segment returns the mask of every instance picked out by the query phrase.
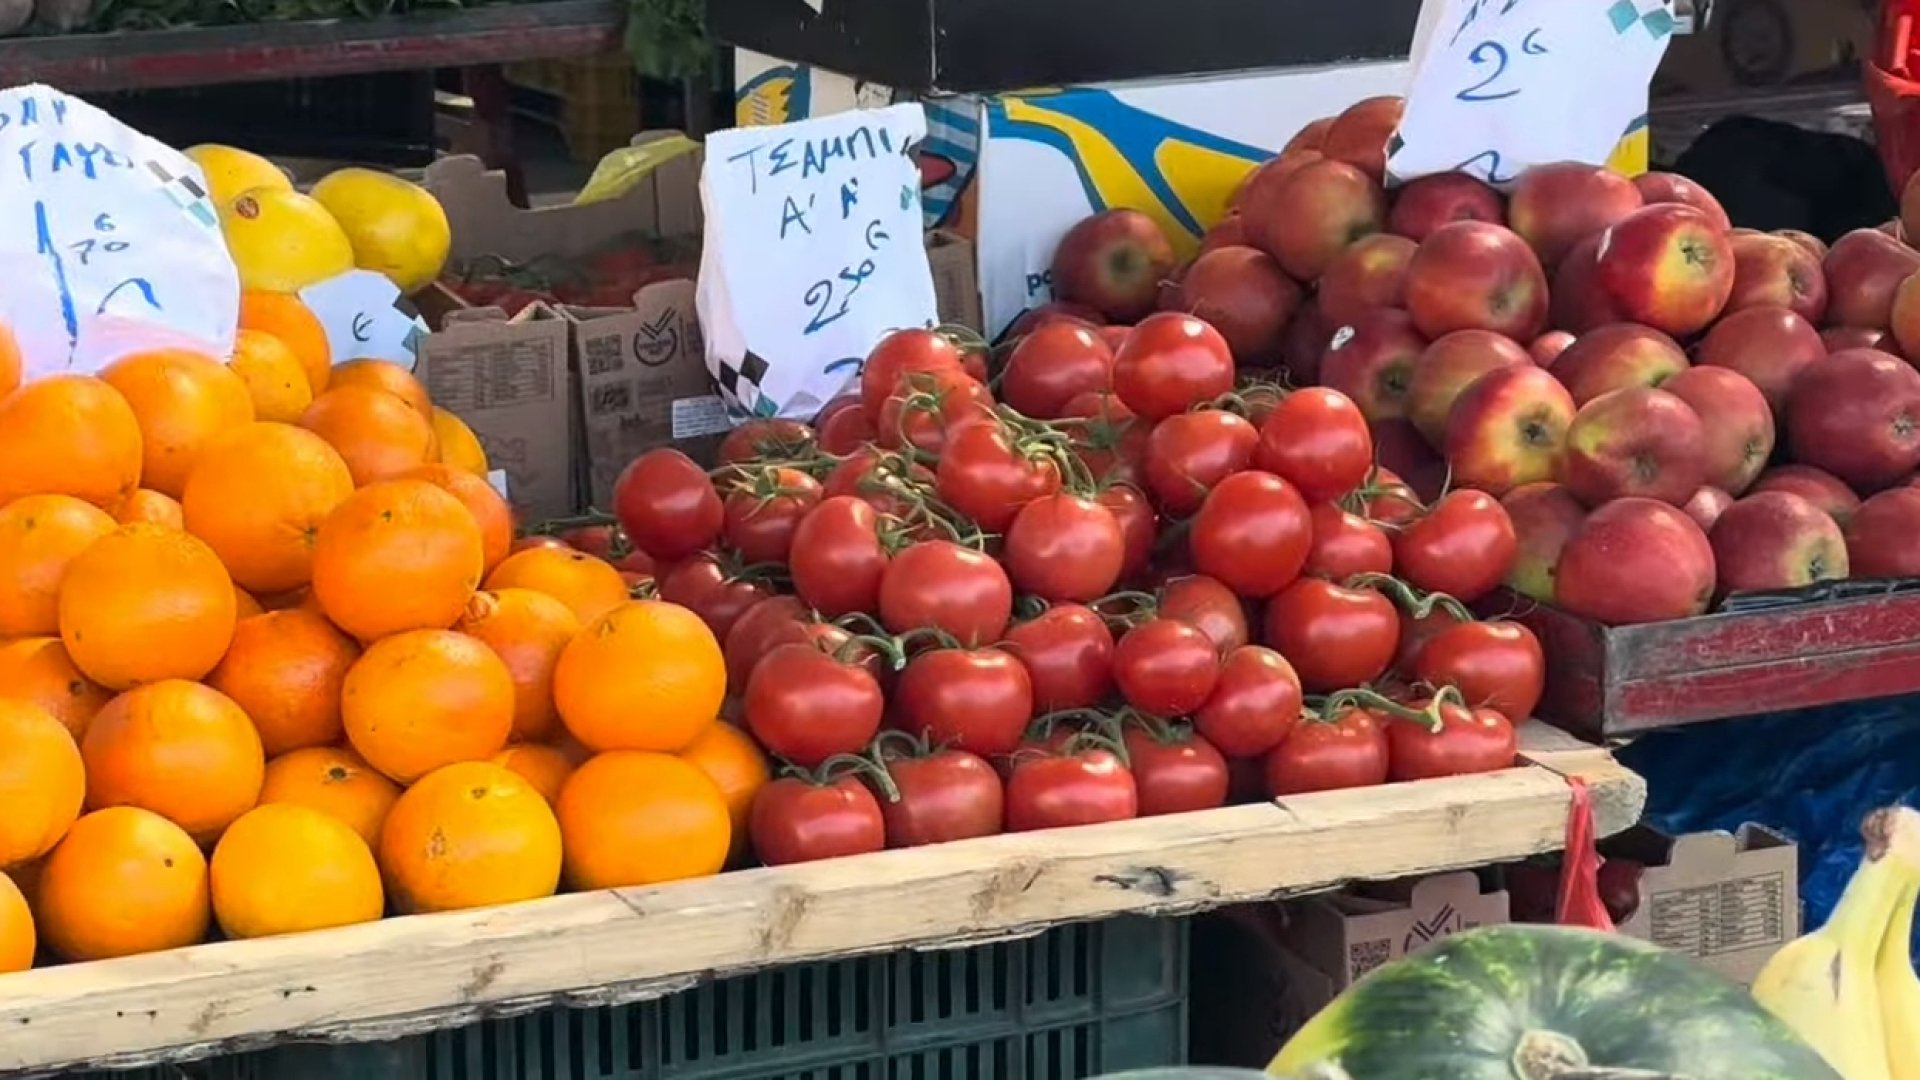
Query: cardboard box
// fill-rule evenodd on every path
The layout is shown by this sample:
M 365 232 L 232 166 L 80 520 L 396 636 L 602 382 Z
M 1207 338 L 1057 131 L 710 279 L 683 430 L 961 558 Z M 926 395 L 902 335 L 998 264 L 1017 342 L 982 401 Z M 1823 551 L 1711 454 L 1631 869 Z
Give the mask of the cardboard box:
M 981 299 L 978 284 L 975 245 L 966 238 L 945 229 L 928 232 L 926 239 L 929 263 L 935 288 L 938 316 L 942 324 L 963 326 L 976 332 L 983 332 Z
M 1669 836 L 1644 826 L 1602 843 L 1603 854 L 1643 862 L 1639 908 L 1617 930 L 1694 958 L 1705 966 L 1740 983 L 1749 984 L 1770 957 L 1801 932 L 1797 845 L 1781 834 L 1758 824 L 1747 824 L 1734 833 L 1716 832 Z

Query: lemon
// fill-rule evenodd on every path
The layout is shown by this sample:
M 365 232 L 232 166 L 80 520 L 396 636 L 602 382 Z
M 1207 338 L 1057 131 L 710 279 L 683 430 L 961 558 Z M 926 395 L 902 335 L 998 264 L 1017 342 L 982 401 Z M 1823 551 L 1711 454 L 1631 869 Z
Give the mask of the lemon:
M 351 241 L 356 266 L 386 275 L 403 294 L 411 295 L 433 282 L 447 261 L 452 237 L 445 211 L 435 197 L 420 186 L 390 174 L 363 168 L 344 168 L 327 175 L 313 187 L 312 194 L 339 222 Z
M 485 479 L 489 470 L 489 464 L 484 448 L 475 434 L 458 416 L 436 405 L 432 411 L 432 425 L 439 442 L 442 463 L 474 474 Z
M 262 186 L 290 191 L 292 184 L 287 174 L 264 157 L 242 149 L 216 144 L 199 144 L 182 152 L 205 173 L 209 198 L 217 206 L 224 205 L 245 191 Z
M 220 223 L 244 289 L 290 293 L 354 269 L 353 247 L 339 224 L 318 201 L 290 189 L 258 186 L 219 206 Z

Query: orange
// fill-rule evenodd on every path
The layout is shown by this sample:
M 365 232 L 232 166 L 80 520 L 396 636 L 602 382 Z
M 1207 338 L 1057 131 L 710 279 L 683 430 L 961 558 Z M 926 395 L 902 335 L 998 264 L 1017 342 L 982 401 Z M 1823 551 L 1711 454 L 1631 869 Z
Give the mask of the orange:
M 384 391 L 401 399 L 430 422 L 432 418 L 432 404 L 426 389 L 412 374 L 398 364 L 382 360 L 362 358 L 335 365 L 331 373 L 330 389 L 352 386 L 365 387 Z
M 226 654 L 238 613 L 232 581 L 211 548 L 189 534 L 153 525 L 127 525 L 96 542 L 71 563 L 59 598 L 59 630 L 74 663 L 93 680 L 115 691 L 164 679 L 200 679 Z
M 700 769 L 719 789 L 727 804 L 733 828 L 733 854 L 744 854 L 749 816 L 754 797 L 772 778 L 769 762 L 757 743 L 745 732 L 729 723 L 718 721 L 677 756 Z
M 57 719 L 77 741 L 95 716 L 114 695 L 89 679 L 74 665 L 61 639 L 52 636 L 21 639 L 0 644 L 0 696 L 36 705 Z
M 478 525 L 459 499 L 432 485 L 418 480 L 384 482 L 361 489 L 345 501 L 322 523 L 314 547 L 312 590 L 321 608 L 336 625 L 365 642 L 412 630 L 449 628 L 461 617 L 483 574 L 485 545 Z
M 0 809 L 0 869 L 22 863 L 48 853 L 79 816 L 86 784 L 80 753 L 68 731 L 50 714 L 30 703 L 0 697 Z
M 70 565 L 85 549 L 117 528 L 114 518 L 96 506 L 68 495 L 37 495 L 24 497 L 0 508 L 0 639 L 51 634 L 58 631 L 58 594 Z
M 33 917 L 23 893 L 7 875 L 0 873 L 0 974 L 29 970 L 32 965 L 37 944 Z
M 212 440 L 255 419 L 252 398 L 243 379 L 211 356 L 183 349 L 161 349 L 125 356 L 102 371 L 101 378 L 123 395 L 138 419 L 144 447 L 142 481 L 147 487 L 178 499 L 188 474 L 204 447 Z
M 311 311 L 296 295 L 245 289 L 240 296 L 239 327 L 246 329 L 264 331 L 278 338 L 294 353 L 309 381 L 311 393 L 317 397 L 329 387 L 332 358 L 330 345 L 324 327 Z
M 162 525 L 177 529 L 185 528 L 182 508 L 177 500 L 153 490 L 143 488 L 136 490 L 111 510 L 115 519 L 119 524 L 148 523 Z
M 226 696 L 206 686 L 182 680 L 169 680 L 134 689 L 113 700 L 95 718 L 80 746 L 87 770 L 87 800 L 90 810 L 130 804 L 160 814 L 202 842 L 212 842 L 233 821 L 258 803 L 266 766 L 259 736 L 245 712 Z
M 29 494 L 69 494 L 103 508 L 117 505 L 140 486 L 143 454 L 140 424 L 133 409 L 119 391 L 99 379 L 70 374 L 39 379 L 0 399 L 0 506 Z
M 631 601 L 590 624 L 564 649 L 554 675 L 555 704 L 569 732 L 592 751 L 645 750 L 673 753 L 689 747 L 714 724 L 725 694 L 725 665 L 718 642 L 703 622 L 686 608 L 657 601 Z
M 442 489 L 462 502 L 473 516 L 481 531 L 485 571 L 490 572 L 507 557 L 514 538 L 514 514 L 504 499 L 484 479 L 444 464 L 429 464 L 405 473 L 400 479 L 424 481 Z
M 306 807 L 331 815 L 353 829 L 370 847 L 378 843 L 380 832 L 390 808 L 400 795 L 400 787 L 378 772 L 348 747 L 323 747 L 298 750 L 268 762 L 260 800 L 261 804 L 288 803 Z
M 287 423 L 295 423 L 314 400 L 314 392 L 306 371 L 290 347 L 272 334 L 243 328 L 237 332 L 233 357 L 228 366 L 243 380 L 254 406 L 255 417 L 260 420 Z
M 236 627 L 238 622 L 265 613 L 265 608 L 258 600 L 236 584 L 234 590 L 236 609 Z
M 484 479 L 489 471 L 489 463 L 483 444 L 469 426 L 454 413 L 435 405 L 432 411 L 432 422 L 439 448 L 442 462 L 473 474 Z
M 42 938 L 56 954 L 71 961 L 91 961 L 191 946 L 205 939 L 211 918 L 206 858 L 190 836 L 163 817 L 135 807 L 118 807 L 90 813 L 80 819 L 42 865 L 35 907 Z
M 10 329 L 0 325 L 0 398 L 7 396 L 21 385 L 24 377 L 24 361 L 18 346 L 17 339 Z
M 490 761 L 515 773 L 532 786 L 550 804 L 556 803 L 562 787 L 575 768 L 575 764 L 565 752 L 555 747 L 536 744 L 522 744 L 509 747 L 493 757 Z
M 214 916 L 228 939 L 247 939 L 326 929 L 378 920 L 384 912 L 384 896 L 378 868 L 368 844 L 347 825 L 319 811 L 292 804 L 261 805 L 235 821 L 218 842 L 210 862 L 210 891 Z
M 391 901 L 398 912 L 410 914 L 500 905 L 552 895 L 557 887 L 561 865 L 561 833 L 552 809 L 534 788 L 511 771 L 485 761 L 450 765 L 425 776 L 396 802 L 383 829 L 378 854 Z
M 252 719 L 268 758 L 299 749 L 332 745 L 342 739 L 341 694 L 347 673 L 361 653 L 357 644 L 321 616 L 310 611 L 296 609 L 263 614 L 239 621 L 227 655 L 206 679 L 208 685 L 226 695 Z
M 354 482 L 344 460 L 322 439 L 303 429 L 284 424 L 260 422 L 244 426 L 209 445 L 187 480 L 183 501 L 186 529 L 212 546 L 239 585 L 264 595 L 305 586 L 311 578 L 314 545 L 321 523 L 354 492 Z
M 486 646 L 470 636 L 449 631 L 429 630 L 401 634 L 374 643 L 348 672 L 341 695 L 342 717 L 349 742 L 375 768 L 404 785 L 453 762 L 485 761 L 505 747 L 513 720 L 514 685 L 506 665 Z
M 671 755 L 628 751 L 600 754 L 578 768 L 566 782 L 555 808 L 563 840 L 565 879 L 571 888 L 582 890 L 648 885 L 714 875 L 723 868 L 732 841 L 728 806 L 718 787 L 701 770 Z
M 431 423 L 399 397 L 369 386 L 349 386 L 336 387 L 319 396 L 300 418 L 299 425 L 316 433 L 341 453 L 359 486 L 391 478 L 435 459 L 436 444 Z
M 486 589 L 525 588 L 541 592 L 560 600 L 573 610 L 583 624 L 589 623 L 629 600 L 629 588 L 617 569 L 603 560 L 575 550 L 546 547 L 532 547 L 510 555 L 486 577 Z
M 486 644 L 505 664 L 514 682 L 515 694 L 512 734 L 515 739 L 534 741 L 546 739 L 558 726 L 553 700 L 553 672 L 562 651 L 582 627 L 572 611 L 553 597 L 526 589 L 504 589 L 497 592 L 476 593 L 456 629 Z

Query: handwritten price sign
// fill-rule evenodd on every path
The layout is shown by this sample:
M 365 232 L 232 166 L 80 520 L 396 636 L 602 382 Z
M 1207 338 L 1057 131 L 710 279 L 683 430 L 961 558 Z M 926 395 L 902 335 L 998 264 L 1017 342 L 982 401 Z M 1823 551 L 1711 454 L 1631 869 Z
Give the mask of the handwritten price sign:
M 1623 134 L 1646 113 L 1649 83 L 1678 24 L 1665 0 L 1426 0 L 1417 26 L 1412 58 L 1413 76 L 1402 126 L 1389 146 L 1389 171 L 1401 180 L 1461 169 L 1496 184 L 1508 184 L 1528 167 L 1567 159 L 1603 165 Z
M 199 169 L 177 151 L 122 124 L 88 103 L 39 84 L 0 90 L 0 203 L 9 209 L 0 219 L 0 316 L 19 338 L 29 378 L 67 371 L 94 372 L 131 351 L 165 345 L 194 347 L 224 358 L 231 353 L 237 319 L 239 284 Z
M 937 317 L 933 284 L 921 234 L 920 176 L 914 151 L 926 134 L 925 112 L 918 103 L 871 111 L 857 111 L 784 125 L 722 131 L 708 137 L 701 187 L 707 223 L 697 302 L 707 345 L 707 360 L 730 407 L 740 416 L 783 416 L 808 419 L 852 380 L 871 347 L 892 328 L 933 325 Z

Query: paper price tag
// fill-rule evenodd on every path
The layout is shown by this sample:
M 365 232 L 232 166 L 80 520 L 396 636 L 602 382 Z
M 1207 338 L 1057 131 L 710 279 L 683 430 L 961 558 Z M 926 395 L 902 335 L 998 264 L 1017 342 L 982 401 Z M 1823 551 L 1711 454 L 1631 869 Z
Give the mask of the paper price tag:
M 1417 27 L 1405 116 L 1389 147 L 1388 170 L 1400 180 L 1460 169 L 1502 186 L 1531 166 L 1565 160 L 1604 164 L 1622 135 L 1646 113 L 1650 81 L 1678 24 L 1665 0 L 1425 0 Z
M 123 124 L 88 103 L 40 84 L 0 89 L 0 204 L 8 209 L 0 218 L 0 316 L 19 341 L 28 378 L 64 372 L 94 373 L 126 353 L 166 345 L 185 345 L 225 358 L 231 354 L 238 316 L 239 282 L 199 168 L 177 151 Z
M 364 358 L 387 360 L 411 370 L 416 363 L 418 343 L 429 331 L 425 323 L 407 309 L 397 288 L 387 277 L 376 272 L 356 269 L 304 288 L 298 296 L 312 310 L 325 329 L 335 363 Z
M 937 318 L 933 281 L 922 237 L 920 175 L 914 151 L 926 134 L 925 112 L 915 102 L 872 111 L 856 111 L 783 125 L 719 131 L 709 136 L 701 184 L 707 226 L 696 301 L 705 336 L 708 364 L 735 415 L 811 417 L 855 376 L 871 348 L 890 329 L 933 325 Z

